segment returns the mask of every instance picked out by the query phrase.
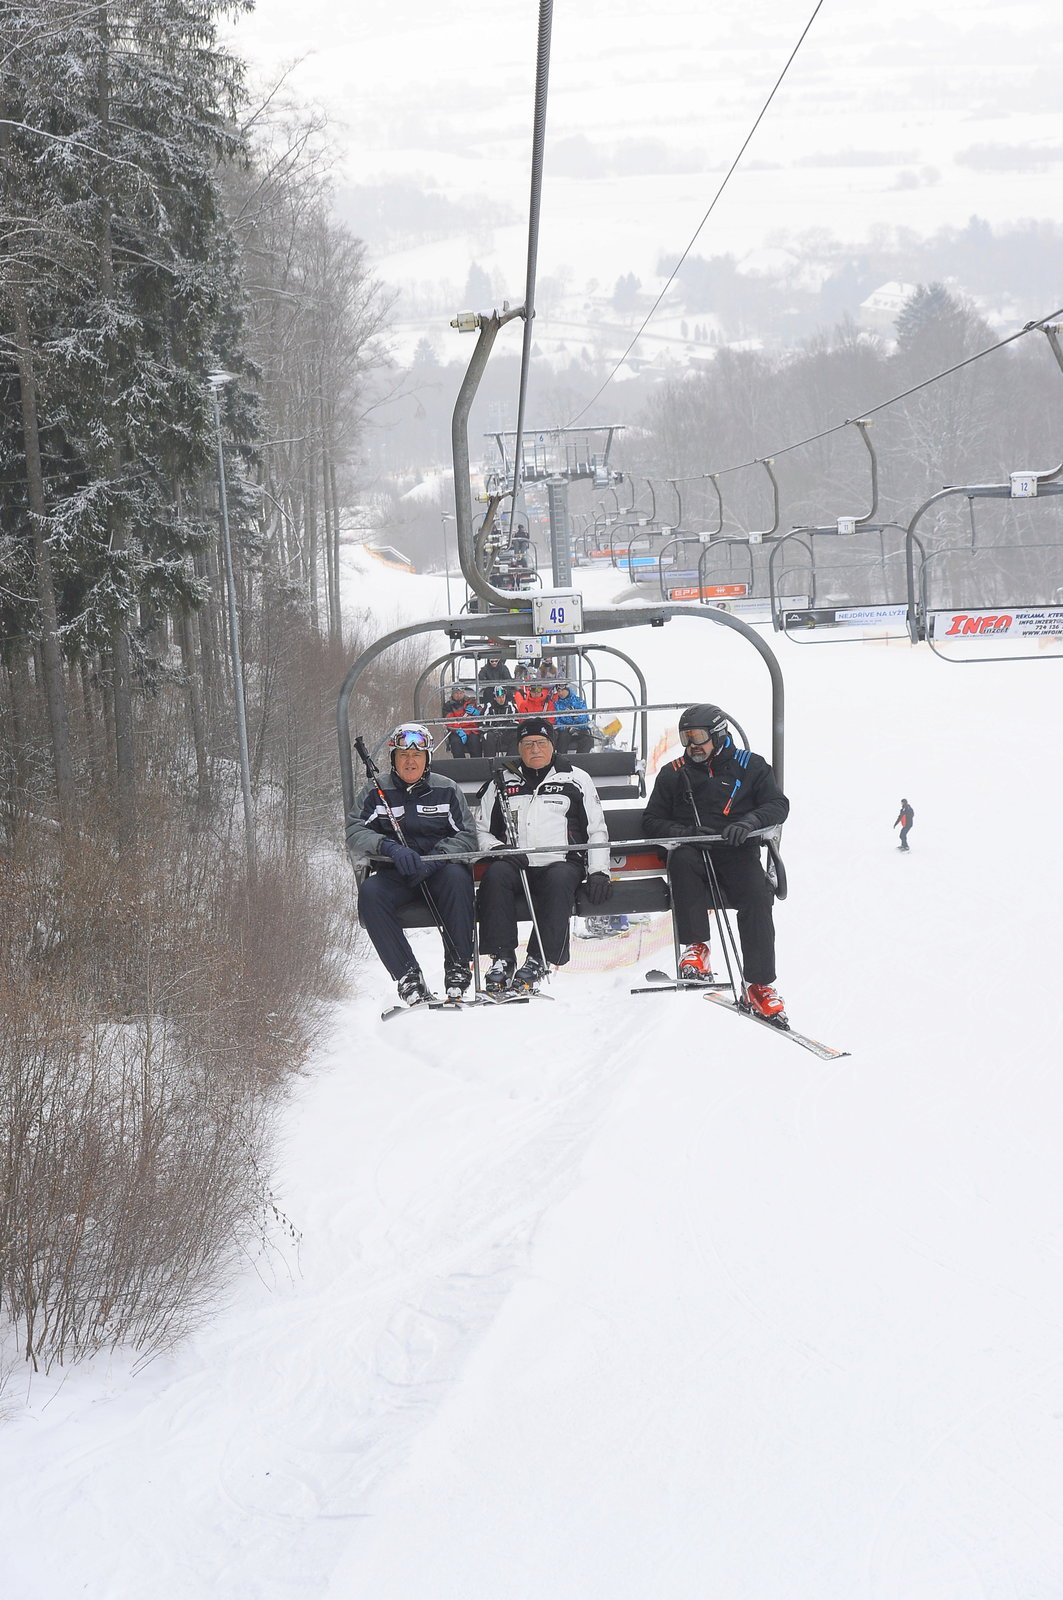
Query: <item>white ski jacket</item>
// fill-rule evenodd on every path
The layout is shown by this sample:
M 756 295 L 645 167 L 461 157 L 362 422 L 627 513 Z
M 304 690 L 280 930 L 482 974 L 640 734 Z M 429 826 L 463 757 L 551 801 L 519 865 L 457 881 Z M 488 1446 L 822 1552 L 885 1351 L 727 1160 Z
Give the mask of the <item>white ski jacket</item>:
M 609 872 L 608 830 L 602 806 L 593 782 L 585 772 L 561 757 L 556 757 L 544 772 L 531 774 L 521 764 L 505 770 L 504 778 L 507 799 L 516 823 L 515 848 L 527 851 L 550 846 L 549 852 L 531 856 L 530 865 L 535 868 L 566 859 L 586 865 L 587 874 Z M 508 846 L 505 813 L 493 782 L 483 796 L 476 818 L 479 844 L 486 852 Z M 571 851 L 573 844 L 590 844 L 590 851 Z

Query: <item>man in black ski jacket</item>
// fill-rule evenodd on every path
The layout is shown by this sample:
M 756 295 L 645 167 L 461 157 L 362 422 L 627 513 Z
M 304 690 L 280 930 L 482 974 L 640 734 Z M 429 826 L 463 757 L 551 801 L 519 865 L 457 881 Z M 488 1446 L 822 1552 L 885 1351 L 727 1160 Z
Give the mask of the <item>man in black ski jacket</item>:
M 724 712 L 714 704 L 698 704 L 684 711 L 678 723 L 685 754 L 659 771 L 642 823 L 647 838 L 716 835 L 712 845 L 682 844 L 669 849 L 668 872 L 679 942 L 685 946 L 678 965 L 681 980 L 712 982 L 709 937 L 710 883 L 706 855 L 714 872 L 725 907 L 736 907 L 746 1000 L 754 1012 L 769 1019 L 783 1017 L 784 1003 L 773 987 L 776 978 L 772 888 L 761 865 L 759 848 L 750 833 L 782 823 L 789 813 L 789 802 L 779 788 L 769 764 L 759 755 L 735 746 Z
M 914 809 L 907 799 L 902 798 L 900 812 L 893 825 L 895 829 L 899 824 L 901 828 L 899 849 L 907 852 L 909 848 L 907 841 L 908 834 L 914 822 Z
M 359 793 L 346 821 L 346 845 L 354 865 L 371 864 L 374 870 L 359 884 L 359 918 L 385 967 L 398 983 L 399 997 L 411 1005 L 429 998 L 429 990 L 401 923 L 401 911 L 410 904 L 426 903 L 422 885 L 427 885 L 444 934 L 445 982 L 448 997 L 460 998 L 470 983 L 474 930 L 474 887 L 470 864 L 448 859 L 451 855 L 472 852 L 477 846 L 475 824 L 459 784 L 431 771 L 432 738 L 428 728 L 411 722 L 397 727 L 388 740 L 392 771 L 379 777 L 383 799 L 372 781 Z M 403 839 L 398 837 L 391 817 L 395 817 Z

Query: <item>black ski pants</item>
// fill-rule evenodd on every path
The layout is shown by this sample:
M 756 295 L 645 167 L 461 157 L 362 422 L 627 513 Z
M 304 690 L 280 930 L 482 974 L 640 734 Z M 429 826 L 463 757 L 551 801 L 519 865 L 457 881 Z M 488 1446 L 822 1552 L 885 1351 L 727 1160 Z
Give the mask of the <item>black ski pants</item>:
M 391 866 L 371 873 L 360 885 L 358 898 L 359 918 L 381 960 L 393 979 L 397 980 L 418 963 L 399 920 L 399 913 L 408 906 L 426 904 L 421 888 Z M 466 863 L 449 862 L 437 868 L 424 880 L 459 958 L 466 963 L 472 959 L 474 932 L 474 893 L 472 872 Z M 444 956 L 449 959 L 451 953 L 444 941 Z
M 912 825 L 910 822 L 902 826 L 900 833 L 900 849 L 907 850 L 910 848 L 907 843 L 908 834 Z
M 530 866 L 526 872 L 539 929 L 546 951 L 540 952 L 533 928 L 528 943 L 528 957 L 543 959 L 553 965 L 563 965 L 569 960 L 569 932 L 576 891 L 583 876 L 583 865 L 561 860 L 542 867 Z M 489 862 L 479 885 L 478 896 L 481 953 L 493 957 L 508 956 L 515 951 L 518 943 L 518 919 L 529 915 L 519 869 L 508 859 Z
M 772 888 L 761 865 L 759 847 L 752 843 L 734 847 L 718 845 L 708 849 L 725 908 L 736 908 L 745 982 L 769 984 L 776 980 Z M 694 845 L 681 845 L 668 854 L 668 873 L 678 937 L 681 945 L 710 941 L 709 907 L 711 900 L 704 850 Z

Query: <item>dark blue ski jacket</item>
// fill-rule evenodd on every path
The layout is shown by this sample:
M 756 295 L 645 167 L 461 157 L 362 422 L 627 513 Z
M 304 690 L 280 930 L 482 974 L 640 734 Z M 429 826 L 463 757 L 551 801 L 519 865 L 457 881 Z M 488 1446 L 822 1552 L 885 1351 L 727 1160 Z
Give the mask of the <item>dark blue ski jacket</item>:
M 415 784 L 407 786 L 393 771 L 379 774 L 380 784 L 401 828 L 407 845 L 420 854 L 437 856 L 476 851 L 477 845 L 476 828 L 461 788 L 451 779 L 433 773 L 430 767 Z M 381 838 L 396 838 L 387 811 L 374 785 L 367 785 L 358 796 L 347 818 L 346 839 L 349 854 L 366 858 L 376 853 Z M 373 864 L 390 868 L 390 862 L 382 861 Z

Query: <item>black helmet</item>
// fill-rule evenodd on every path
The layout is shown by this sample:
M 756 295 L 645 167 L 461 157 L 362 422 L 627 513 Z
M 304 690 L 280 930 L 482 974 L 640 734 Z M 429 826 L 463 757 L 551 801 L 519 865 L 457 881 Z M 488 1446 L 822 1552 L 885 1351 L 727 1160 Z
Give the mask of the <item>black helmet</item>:
M 681 714 L 678 724 L 679 733 L 689 729 L 706 729 L 715 744 L 719 743 L 719 738 L 728 732 L 727 716 L 718 705 L 702 703 L 690 706 Z

